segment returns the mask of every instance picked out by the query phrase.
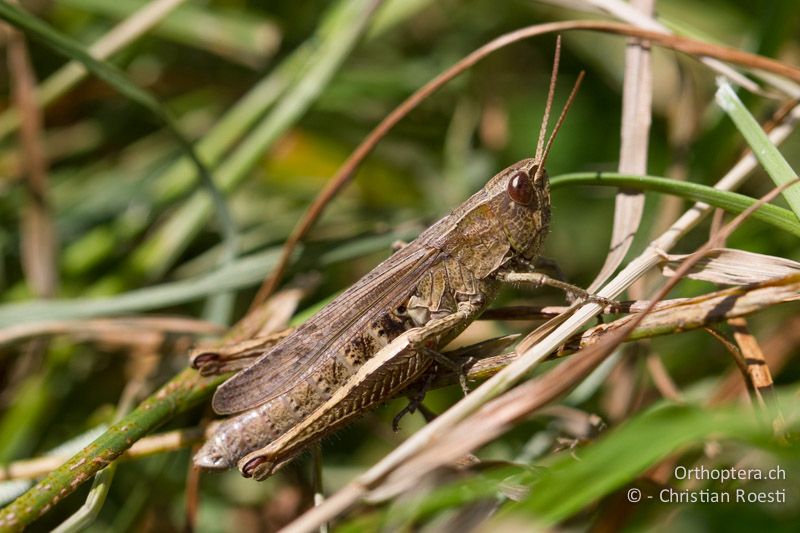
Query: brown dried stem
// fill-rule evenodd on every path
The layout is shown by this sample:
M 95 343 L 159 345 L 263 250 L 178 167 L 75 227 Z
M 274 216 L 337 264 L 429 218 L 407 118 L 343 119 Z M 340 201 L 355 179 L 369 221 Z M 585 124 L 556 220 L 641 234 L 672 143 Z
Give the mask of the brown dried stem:
M 20 32 L 8 27 L 8 62 L 12 80 L 13 98 L 21 117 L 20 141 L 24 159 L 23 168 L 27 177 L 24 181 L 26 187 L 27 197 L 22 215 L 21 244 L 24 270 L 32 291 L 39 297 L 46 298 L 54 296 L 57 284 L 55 229 L 48 202 L 47 162 L 43 145 L 43 122 L 40 109 L 35 100 L 36 80 L 28 52 L 25 36 Z
M 120 456 L 119 460 L 131 460 L 177 450 L 202 441 L 205 432 L 200 428 L 191 428 L 182 430 L 176 430 L 145 437 L 136 442 L 125 452 Z M 61 455 L 50 455 L 32 459 L 20 460 L 0 467 L 0 481 L 15 479 L 33 479 L 44 475 L 62 465 L 70 457 Z
M 652 116 L 652 68 L 649 42 L 632 38 L 628 40 L 625 55 L 625 68 L 623 89 L 619 172 L 642 175 L 647 174 L 649 135 Z M 622 262 L 630 247 L 644 211 L 644 192 L 623 187 L 616 195 L 611 241 L 605 262 L 587 290 L 593 293 L 608 279 Z M 655 0 L 631 0 L 631 7 L 640 11 L 648 17 L 653 15 Z
M 659 301 L 644 317 L 636 328 L 627 335 L 626 342 L 691 331 L 752 314 L 783 303 L 800 300 L 800 273 L 782 278 L 744 286 L 730 288 L 691 298 Z M 631 321 L 638 320 L 639 316 L 652 302 L 626 302 L 619 307 L 627 312 L 635 313 L 610 322 L 598 325 L 574 335 L 564 343 L 557 353 L 559 357 L 575 353 L 606 339 L 627 326 Z M 469 380 L 480 380 L 488 378 L 515 360 L 518 356 L 513 352 L 479 360 L 469 367 L 468 376 Z M 449 383 L 457 383 L 457 377 L 449 374 L 442 376 L 437 383 L 445 380 Z M 665 387 L 674 391 L 674 386 Z
M 53 335 L 68 335 L 97 342 L 108 342 L 132 344 L 140 344 L 142 339 L 138 336 L 143 335 L 172 333 L 176 334 L 209 335 L 222 333 L 222 329 L 218 324 L 191 318 L 152 315 L 145 317 L 134 316 L 99 319 L 75 320 L 58 320 L 11 326 L 0 330 L 0 346 L 27 339 Z

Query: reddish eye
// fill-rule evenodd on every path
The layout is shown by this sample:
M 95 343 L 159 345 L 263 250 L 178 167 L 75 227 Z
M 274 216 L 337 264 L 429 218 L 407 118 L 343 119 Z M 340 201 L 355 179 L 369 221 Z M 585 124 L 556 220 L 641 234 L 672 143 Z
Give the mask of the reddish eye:
M 513 201 L 524 206 L 530 204 L 533 198 L 533 186 L 531 182 L 531 179 L 528 174 L 522 171 L 518 171 L 510 178 L 507 188 L 507 192 Z

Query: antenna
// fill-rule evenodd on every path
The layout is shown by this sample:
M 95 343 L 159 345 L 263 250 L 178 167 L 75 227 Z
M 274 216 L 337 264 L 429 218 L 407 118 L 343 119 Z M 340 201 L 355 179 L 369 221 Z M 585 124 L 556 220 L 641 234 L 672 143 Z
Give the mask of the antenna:
M 561 42 L 561 36 L 557 35 L 556 46 L 554 54 L 553 67 L 551 73 L 548 95 L 537 143 L 537 147 L 534 160 L 538 162 L 543 154 L 545 136 L 548 125 L 550 113 L 552 106 L 560 62 Z
M 560 59 L 561 38 L 559 34 L 557 39 L 553 70 L 551 76 L 550 86 L 544 115 L 535 157 L 534 159 L 537 165 L 537 169 L 533 179 L 534 183 L 538 180 L 544 170 L 544 166 L 553 144 L 556 136 L 562 125 L 565 119 L 566 115 L 572 104 L 579 88 L 585 76 L 585 71 L 581 71 L 578 76 L 553 130 L 545 146 L 544 145 L 544 137 L 554 96 L 554 92 Z
M 581 71 L 578 76 L 571 92 L 548 141 L 540 161 L 538 161 L 539 166 L 537 170 L 536 177 L 538 177 L 543 170 L 544 164 L 548 156 L 556 135 L 560 129 L 572 104 L 583 79 L 585 76 L 585 71 Z

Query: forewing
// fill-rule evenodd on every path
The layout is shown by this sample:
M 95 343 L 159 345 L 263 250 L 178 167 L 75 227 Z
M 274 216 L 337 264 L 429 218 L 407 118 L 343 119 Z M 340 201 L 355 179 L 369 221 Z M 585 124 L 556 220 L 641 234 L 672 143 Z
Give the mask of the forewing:
M 407 298 L 421 275 L 437 261 L 440 254 L 439 250 L 431 247 L 410 245 L 393 255 L 338 297 L 282 341 L 269 350 L 251 365 L 222 384 L 215 393 L 212 404 L 215 411 L 220 414 L 232 414 L 258 406 L 286 392 L 295 384 L 310 376 L 325 359 L 325 354 L 334 353 L 355 335 L 360 333 L 382 313 L 397 306 Z

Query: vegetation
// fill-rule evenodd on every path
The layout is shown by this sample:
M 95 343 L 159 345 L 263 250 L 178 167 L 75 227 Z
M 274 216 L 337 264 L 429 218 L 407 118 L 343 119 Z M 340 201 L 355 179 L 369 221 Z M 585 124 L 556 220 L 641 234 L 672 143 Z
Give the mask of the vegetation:
M 227 0 L 64 0 L 57 2 L 0 2 L 7 62 L 0 116 L 0 336 L 2 393 L 0 397 L 0 529 L 114 531 L 195 529 L 199 531 L 317 529 L 326 522 L 339 531 L 555 526 L 625 529 L 792 530 L 800 519 L 798 431 L 800 246 L 799 137 L 794 133 L 800 114 L 800 9 L 792 0 L 660 1 L 652 18 L 646 0 L 557 0 L 503 3 L 414 0 L 342 0 L 310 3 Z M 558 291 L 503 290 L 490 313 L 455 341 L 461 346 L 512 333 L 522 334 L 514 353 L 491 354 L 468 369 L 472 392 L 464 397 L 453 375 L 444 375 L 424 403 L 440 417 L 404 416 L 396 433 L 391 422 L 407 401 L 400 397 L 348 427 L 262 484 L 237 473 L 201 474 L 191 468 L 191 455 L 214 416 L 208 400 L 222 377 L 206 378 L 187 366 L 193 345 L 227 346 L 290 322 L 299 323 L 390 254 L 393 241 L 408 240 L 471 194 L 499 170 L 535 152 L 558 33 L 563 40 L 555 108 L 559 109 L 582 69 L 587 74 L 549 158 L 554 213 L 544 255 L 556 260 L 570 282 L 623 303 L 603 309 L 593 303 L 569 309 Z M 687 472 L 729 472 L 731 467 L 780 479 L 691 479 Z M 731 503 L 678 500 L 724 495 Z M 328 499 L 306 515 L 321 492 Z

